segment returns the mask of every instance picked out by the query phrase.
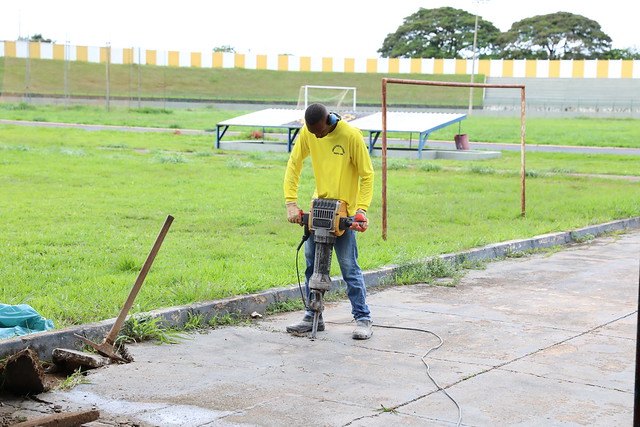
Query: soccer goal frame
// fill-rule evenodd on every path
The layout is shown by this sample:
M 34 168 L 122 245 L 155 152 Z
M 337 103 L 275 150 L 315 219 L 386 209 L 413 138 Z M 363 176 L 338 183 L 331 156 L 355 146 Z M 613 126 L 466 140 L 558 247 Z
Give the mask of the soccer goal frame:
M 353 91 L 352 111 L 356 111 L 357 87 L 326 86 L 310 85 L 304 85 L 300 88 L 304 90 L 304 109 L 308 108 L 308 95 L 309 89 L 316 89 L 339 90 L 345 90 L 345 91 L 349 90 Z
M 525 181 L 526 174 L 525 165 L 525 85 L 519 85 L 451 82 L 411 80 L 403 79 L 383 78 L 382 81 L 382 237 L 386 242 L 387 236 L 387 84 L 401 84 L 416 85 L 435 86 L 493 88 L 521 89 L 521 121 L 520 130 L 521 164 L 521 216 L 524 217 L 526 212 Z

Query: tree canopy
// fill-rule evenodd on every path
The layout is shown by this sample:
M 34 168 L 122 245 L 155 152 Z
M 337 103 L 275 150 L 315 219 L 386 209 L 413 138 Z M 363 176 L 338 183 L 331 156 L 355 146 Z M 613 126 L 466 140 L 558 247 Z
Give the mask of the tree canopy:
M 566 12 L 557 12 L 551 14 L 535 16 L 513 23 L 510 29 L 503 33 L 490 22 L 478 17 L 477 38 L 477 55 L 486 58 L 521 59 L 599 59 L 634 58 L 638 53 L 629 49 L 611 49 L 611 37 L 602 31 L 599 23 L 583 16 Z M 427 58 L 431 57 L 446 58 L 471 58 L 476 16 L 463 10 L 449 7 L 432 9 L 422 8 L 417 12 L 407 17 L 394 33 L 388 34 L 378 52 L 384 57 Z
M 218 46 L 213 48 L 213 52 L 232 53 L 236 53 L 235 48 L 229 45 L 221 45 L 223 46 Z
M 472 50 L 475 27 L 475 15 L 468 12 L 450 7 L 442 7 L 435 9 L 428 9 L 422 8 L 417 12 L 404 19 L 403 24 L 393 33 L 388 34 L 378 52 L 384 57 L 398 57 L 421 58 L 431 57 L 450 58 L 470 58 L 473 54 Z M 478 36 L 477 45 L 486 54 L 491 54 L 494 49 L 494 44 L 501 31 L 492 24 L 482 19 L 478 19 Z
M 42 34 L 35 34 L 32 36 L 26 36 L 18 37 L 18 40 L 35 42 L 50 43 L 56 43 L 50 39 L 46 38 L 44 38 Z
M 524 19 L 513 24 L 510 30 L 502 34 L 499 40 L 504 58 L 572 59 L 591 59 L 598 58 L 611 49 L 611 38 L 601 30 L 600 25 L 595 21 L 580 15 L 564 12 L 553 13 Z

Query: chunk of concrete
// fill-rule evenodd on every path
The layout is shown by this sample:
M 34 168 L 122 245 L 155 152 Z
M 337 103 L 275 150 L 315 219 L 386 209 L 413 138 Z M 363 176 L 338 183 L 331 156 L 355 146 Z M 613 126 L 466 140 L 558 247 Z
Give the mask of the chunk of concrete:
M 63 365 L 66 370 L 73 371 L 77 370 L 79 368 L 84 370 L 89 369 L 93 369 L 105 366 L 111 363 L 110 358 L 101 355 L 68 349 L 57 348 L 52 351 L 53 362 L 59 365 Z
M 35 351 L 27 348 L 8 358 L 4 363 L 0 364 L 0 373 L 3 373 L 4 379 L 4 383 L 3 388 L 11 392 L 19 395 L 32 394 L 38 394 L 48 389 L 46 383 L 44 370 Z

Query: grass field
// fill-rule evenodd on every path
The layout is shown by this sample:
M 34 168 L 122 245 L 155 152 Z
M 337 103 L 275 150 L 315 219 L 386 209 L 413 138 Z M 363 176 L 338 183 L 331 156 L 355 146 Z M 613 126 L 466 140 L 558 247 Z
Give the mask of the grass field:
M 26 104 L 6 104 L 0 104 L 0 119 L 58 123 L 101 124 L 120 126 L 133 126 L 214 131 L 216 123 L 250 112 L 222 110 L 209 107 L 185 109 L 137 108 L 112 108 L 108 113 L 101 107 L 80 105 L 67 108 L 63 106 L 37 106 Z M 528 118 L 526 128 L 526 144 L 640 148 L 640 120 L 632 119 L 561 118 L 556 119 L 538 118 Z M 459 131 L 469 134 L 472 141 L 505 143 L 520 143 L 520 119 L 518 113 L 518 117 L 503 117 L 471 116 L 461 122 L 460 129 L 454 125 L 432 133 L 429 139 L 452 141 L 455 134 Z M 400 137 L 417 141 L 418 134 L 394 134 L 389 137 Z M 236 130 L 248 135 L 252 129 L 247 127 L 232 127 L 231 131 Z
M 0 186 L 3 190 L 0 217 L 0 301 L 10 304 L 27 303 L 60 326 L 116 317 L 167 213 L 176 218 L 132 311 L 140 311 L 239 294 L 295 283 L 295 248 L 301 238 L 301 229 L 286 222 L 281 187 L 287 155 L 266 153 L 233 153 L 214 150 L 212 135 L 199 135 L 58 129 L 0 125 Z M 505 152 L 502 158 L 469 164 L 455 161 L 424 162 L 395 159 L 389 164 L 389 241 L 380 239 L 380 159 L 374 161 L 378 178 L 370 213 L 371 229 L 360 236 L 360 260 L 364 270 L 493 243 L 640 215 L 639 182 L 572 175 L 577 174 L 639 175 L 636 156 L 528 153 L 527 217 L 520 217 L 519 182 L 519 155 Z M 556 126 L 557 137 L 590 138 L 598 145 L 610 145 L 611 128 L 627 121 L 615 121 L 596 126 L 589 120 L 575 120 Z M 301 206 L 307 206 L 313 189 L 310 165 L 306 166 L 300 191 Z M 161 118 L 183 113 L 139 114 L 161 125 Z M 0 109 L 4 118 L 11 111 L 48 116 L 48 111 Z M 624 131 L 634 135 L 638 126 L 631 126 Z M 205 111 L 197 114 L 213 115 L 225 112 Z M 540 132 L 556 127 L 541 124 Z M 84 112 L 78 109 L 75 116 L 82 119 Z M 176 121 L 186 126 L 187 118 Z

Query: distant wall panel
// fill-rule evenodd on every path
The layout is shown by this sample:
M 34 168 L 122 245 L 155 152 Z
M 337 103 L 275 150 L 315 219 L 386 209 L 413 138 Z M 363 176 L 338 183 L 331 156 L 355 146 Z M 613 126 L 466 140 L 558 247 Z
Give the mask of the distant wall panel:
M 164 66 L 215 68 L 239 68 L 282 71 L 367 73 L 412 74 L 481 74 L 491 77 L 544 78 L 640 78 L 640 60 L 503 60 L 475 59 L 411 58 L 318 57 L 283 55 L 245 54 L 224 52 L 205 52 L 169 51 L 150 49 L 144 50 L 134 47 L 120 48 L 116 47 L 76 46 L 20 40 L 16 41 L 0 41 L 0 57 L 25 58 L 96 62 L 110 62 L 114 64 L 142 64 Z

